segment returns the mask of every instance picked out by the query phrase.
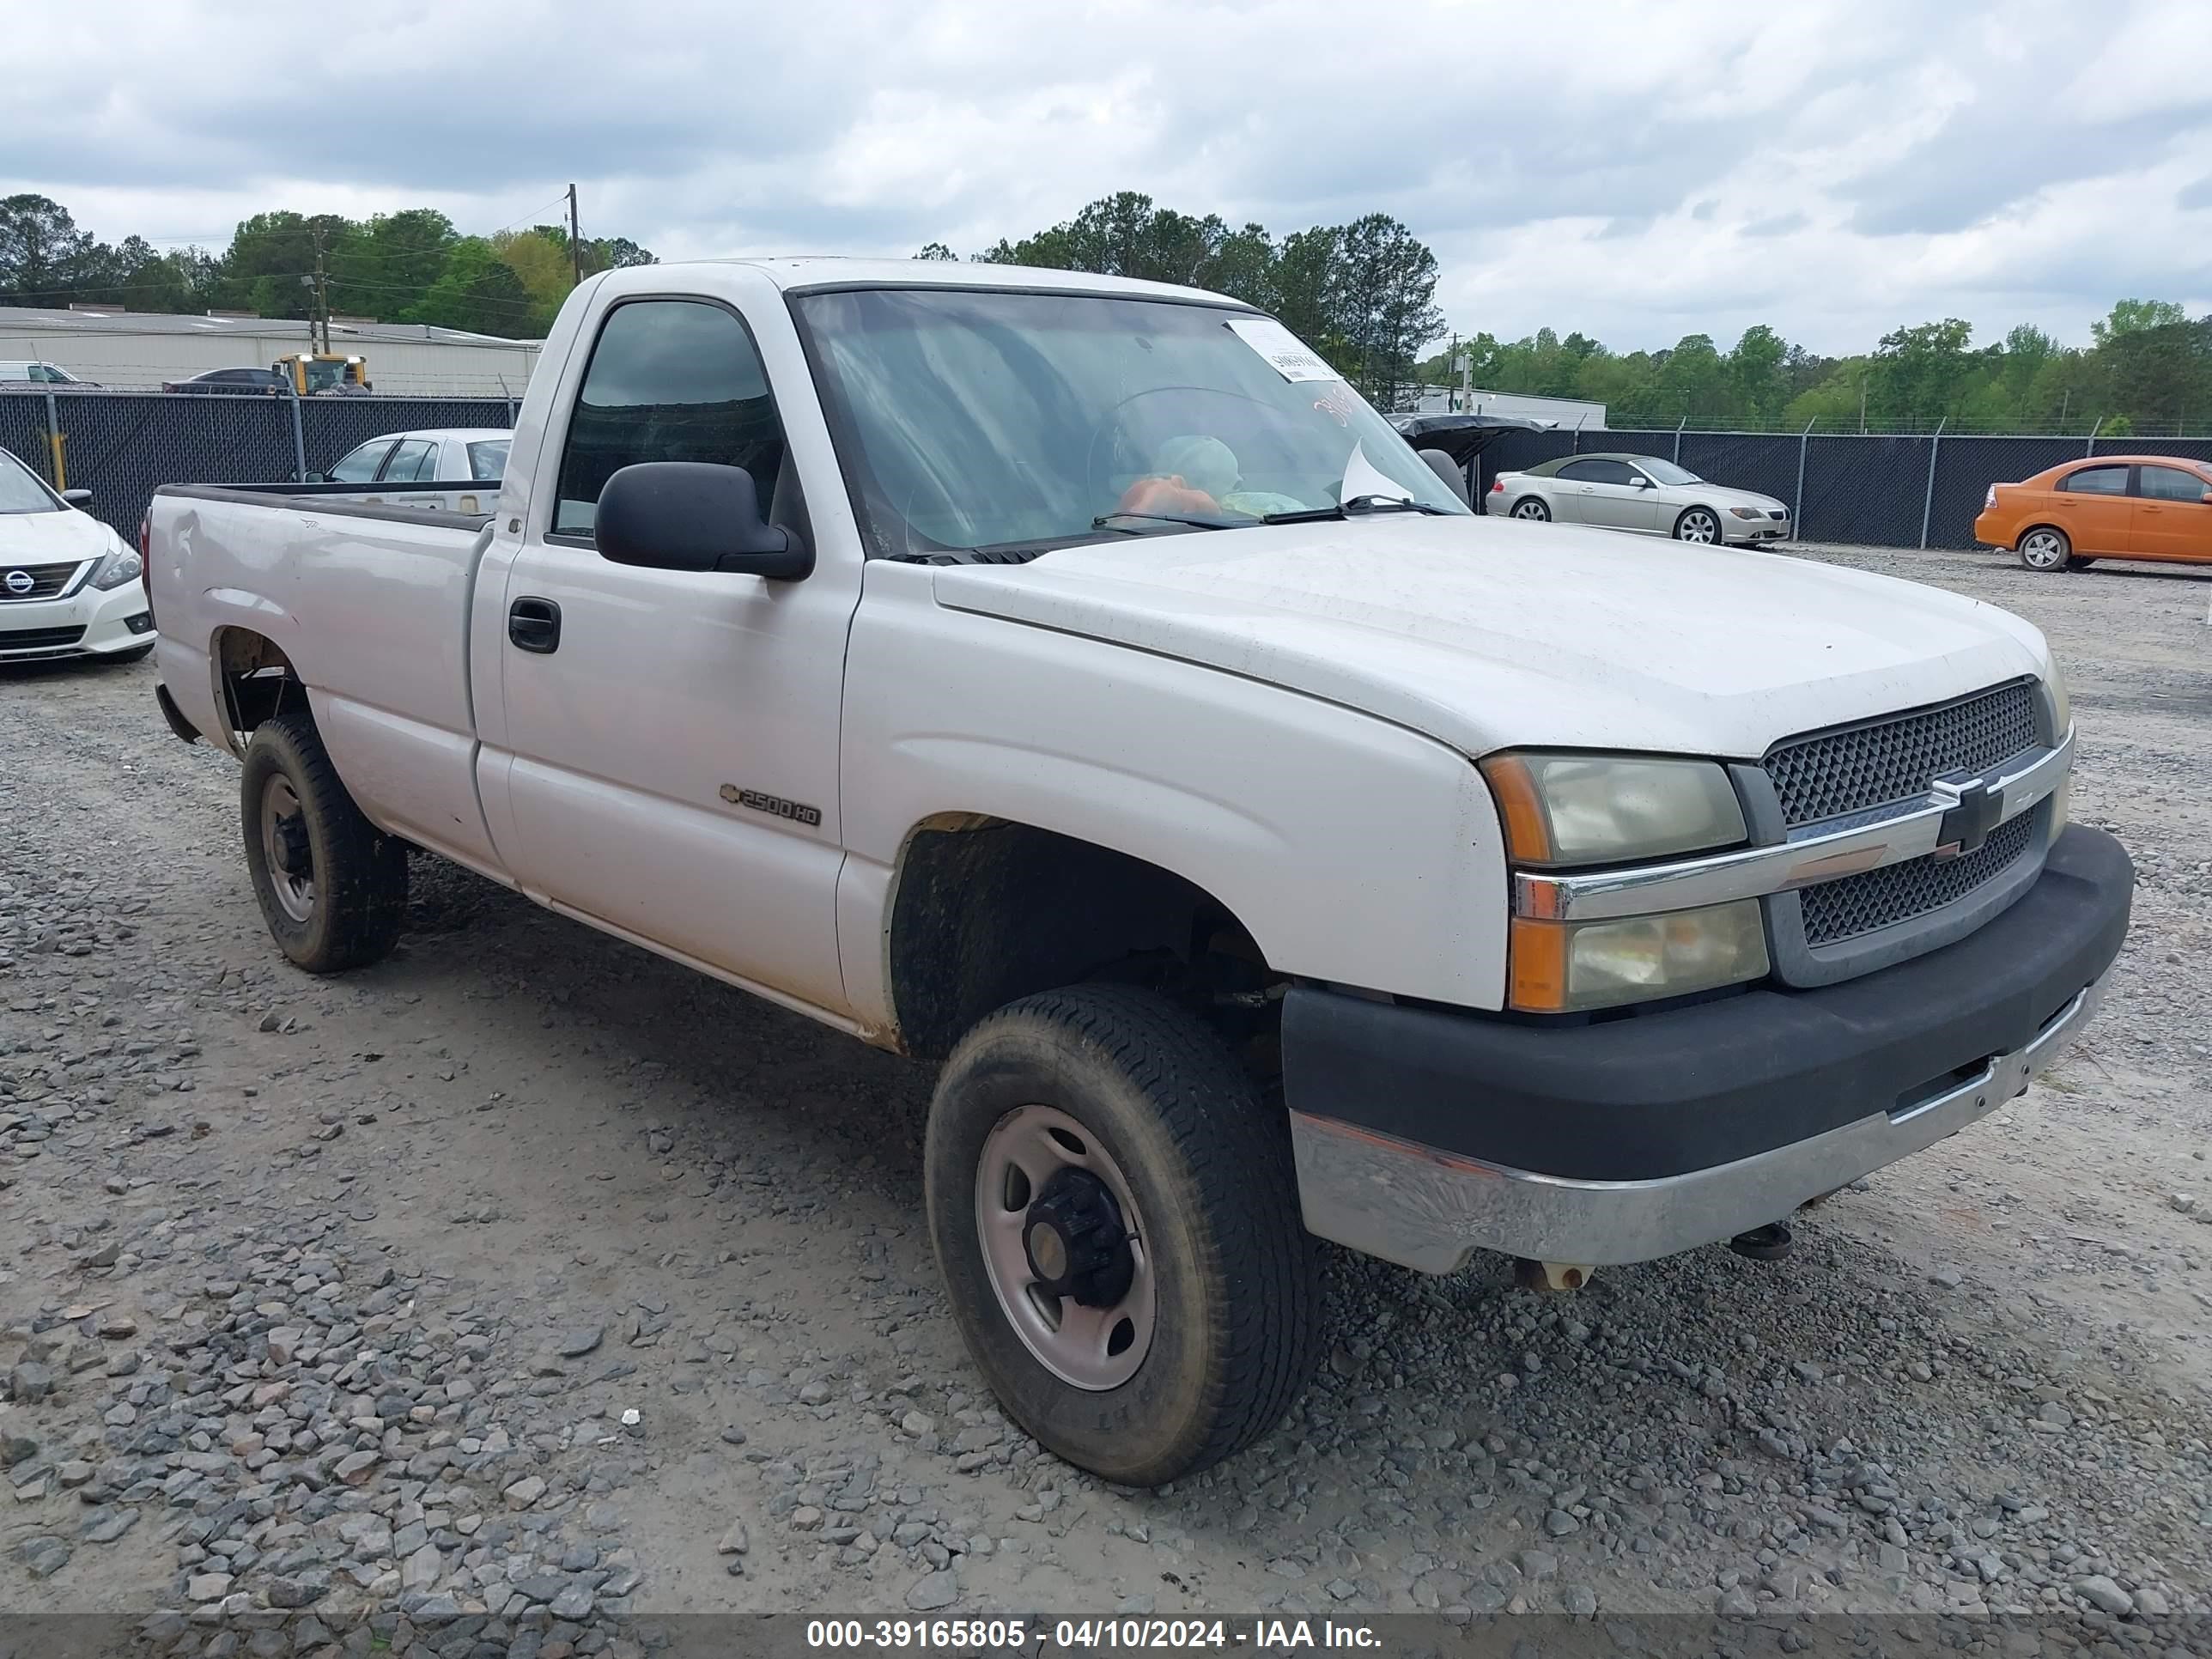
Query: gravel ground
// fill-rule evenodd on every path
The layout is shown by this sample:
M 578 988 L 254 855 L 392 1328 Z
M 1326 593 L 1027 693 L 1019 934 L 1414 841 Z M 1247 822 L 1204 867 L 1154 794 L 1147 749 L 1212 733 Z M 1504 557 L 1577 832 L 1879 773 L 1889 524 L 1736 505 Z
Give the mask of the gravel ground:
M 2212 580 L 2138 567 L 2045 578 L 1984 556 L 1809 549 L 1810 556 L 1919 576 L 2022 611 L 2049 630 L 2070 672 L 2083 746 L 2072 811 L 2121 835 L 2141 868 L 2136 927 L 2100 1024 L 2032 1094 L 1980 1127 L 1807 1215 L 1791 1256 L 1762 1266 L 1713 1248 L 1549 1298 L 1512 1288 L 1503 1261 L 1438 1281 L 1339 1255 L 1328 1273 L 1334 1340 L 1314 1389 L 1276 1433 L 1233 1463 L 1157 1493 L 1115 1490 L 1039 1451 L 994 1410 L 945 1315 L 919 1206 L 924 1072 L 606 939 L 448 866 L 418 861 L 410 936 L 387 963 L 334 982 L 295 973 L 266 940 L 238 852 L 235 766 L 168 738 L 151 704 L 151 667 L 0 671 L 0 1610 L 126 1612 L 173 1653 L 641 1654 L 665 1640 L 662 1616 L 732 1610 L 1114 1613 L 2060 1611 L 2147 1636 L 2212 1607 L 2212 1377 L 2206 951 L 2212 915 L 2212 700 L 2205 677 Z

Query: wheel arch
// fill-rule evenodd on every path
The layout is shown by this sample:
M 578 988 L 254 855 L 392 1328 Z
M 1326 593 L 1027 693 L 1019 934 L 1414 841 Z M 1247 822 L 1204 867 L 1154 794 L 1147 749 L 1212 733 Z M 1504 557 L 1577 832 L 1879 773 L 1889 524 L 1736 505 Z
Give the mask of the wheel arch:
M 241 624 L 226 624 L 217 627 L 210 641 L 210 656 L 216 706 L 222 714 L 234 752 L 241 752 L 245 738 L 278 713 L 301 713 L 313 719 L 304 682 L 286 648 L 265 634 Z
M 884 927 L 884 985 L 899 1048 L 919 1057 L 942 1058 L 981 1018 L 1020 997 L 1084 981 L 1117 981 L 1166 991 L 1205 1012 L 1230 998 L 1229 1006 L 1271 1012 L 1270 985 L 1282 981 L 1268 966 L 1253 933 L 1230 906 L 1194 880 L 1147 860 L 1092 841 L 998 816 L 940 811 L 912 826 L 903 839 L 892 878 Z

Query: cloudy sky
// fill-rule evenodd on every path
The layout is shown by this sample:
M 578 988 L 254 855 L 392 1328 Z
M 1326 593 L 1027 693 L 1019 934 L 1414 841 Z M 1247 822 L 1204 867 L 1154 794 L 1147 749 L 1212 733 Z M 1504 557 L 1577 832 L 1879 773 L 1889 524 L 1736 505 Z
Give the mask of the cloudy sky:
M 1895 325 L 1957 314 L 1985 338 L 2027 320 L 2075 342 L 2123 295 L 2212 308 L 2212 24 L 2202 1 L 1690 0 L 1203 4 L 1195 0 L 918 0 L 758 4 L 756 0 L 390 0 L 363 10 L 240 0 L 82 0 L 23 13 L 9 59 L 53 98 L 33 119 L 19 97 L 0 134 L 0 189 L 53 195 L 100 237 L 223 242 L 237 218 L 269 207 L 366 214 L 430 204 L 478 233 L 546 219 L 568 180 L 580 185 L 586 234 L 627 234 L 668 258 L 742 252 L 908 253 L 930 239 L 964 252 L 1064 219 L 1090 198 L 1121 188 L 1282 232 L 1382 210 L 1398 216 L 1437 251 L 1450 325 L 1510 338 L 1547 324 L 1627 349 L 1764 321 L 1821 351 L 1860 349 Z

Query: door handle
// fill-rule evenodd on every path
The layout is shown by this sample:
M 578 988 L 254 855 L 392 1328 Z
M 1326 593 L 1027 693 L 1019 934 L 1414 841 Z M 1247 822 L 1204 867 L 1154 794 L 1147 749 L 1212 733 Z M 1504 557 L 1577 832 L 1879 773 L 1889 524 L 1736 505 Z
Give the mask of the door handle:
M 508 630 L 511 642 L 519 648 L 536 653 L 551 653 L 558 648 L 561 631 L 561 609 L 557 603 L 539 598 L 526 597 L 514 600 L 509 611 Z

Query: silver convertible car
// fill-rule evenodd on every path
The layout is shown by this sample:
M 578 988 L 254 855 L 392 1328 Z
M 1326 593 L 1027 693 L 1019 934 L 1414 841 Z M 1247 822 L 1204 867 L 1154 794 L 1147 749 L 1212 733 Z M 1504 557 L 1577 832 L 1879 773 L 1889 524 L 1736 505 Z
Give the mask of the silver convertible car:
M 1770 496 L 1714 483 L 1667 459 L 1631 453 L 1587 453 L 1559 458 L 1522 471 L 1498 473 L 1484 499 L 1487 514 L 1534 521 L 1554 520 L 1644 532 L 1698 544 L 1752 543 L 1784 539 L 1790 533 L 1790 508 Z

